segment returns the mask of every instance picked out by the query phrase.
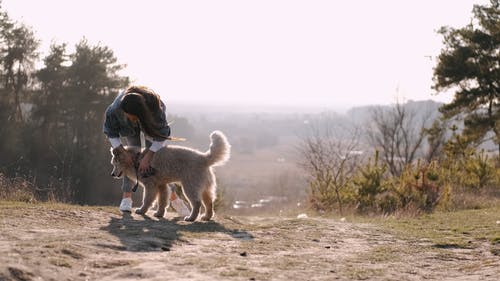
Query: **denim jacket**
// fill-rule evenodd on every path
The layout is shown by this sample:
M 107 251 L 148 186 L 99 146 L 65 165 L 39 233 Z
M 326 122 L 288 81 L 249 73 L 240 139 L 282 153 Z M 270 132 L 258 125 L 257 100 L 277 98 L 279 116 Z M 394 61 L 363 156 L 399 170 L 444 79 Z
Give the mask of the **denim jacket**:
M 141 131 L 142 131 L 138 122 L 133 122 L 128 119 L 119 107 L 120 102 L 125 93 L 122 91 L 108 107 L 105 112 L 105 119 L 103 127 L 103 132 L 110 140 L 122 137 L 138 136 Z M 153 117 L 159 126 L 159 132 L 166 136 L 170 136 L 170 128 L 166 119 L 166 107 L 162 100 L 161 103 L 161 110 L 157 112 L 153 112 Z M 144 134 L 146 138 L 154 142 L 164 142 L 165 139 L 156 137 L 152 137 Z

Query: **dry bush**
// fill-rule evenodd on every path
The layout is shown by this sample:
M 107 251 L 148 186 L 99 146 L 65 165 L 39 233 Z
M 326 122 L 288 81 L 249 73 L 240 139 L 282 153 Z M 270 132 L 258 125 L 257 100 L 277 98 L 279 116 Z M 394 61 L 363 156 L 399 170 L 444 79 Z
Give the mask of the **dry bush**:
M 455 189 L 450 197 L 451 202 L 449 210 L 477 209 L 492 207 L 500 205 L 500 185 L 492 185 L 479 190 L 472 190 L 469 188 L 459 188 Z
M 470 147 L 459 146 L 460 142 L 460 138 L 455 136 L 456 140 L 452 143 L 449 143 L 446 158 L 440 163 L 443 168 L 440 176 L 446 179 L 451 187 L 449 209 L 457 210 L 458 209 L 474 209 L 492 206 L 500 201 L 500 169 L 498 160 L 493 157 L 489 157 L 487 153 L 483 150 L 478 151 Z
M 30 182 L 22 178 L 14 178 L 10 179 L 6 177 L 0 173 L 0 200 L 10 201 L 33 202 L 37 201 L 35 196 L 36 190 L 35 186 Z
M 385 214 L 395 213 L 396 211 L 413 213 L 424 212 L 431 212 L 439 205 L 447 206 L 449 200 L 451 191 L 449 185 L 440 174 L 442 169 L 437 162 L 423 163 L 419 159 L 415 164 L 406 166 L 402 171 L 400 176 L 392 176 L 388 173 L 386 164 L 378 161 L 378 153 L 376 153 L 373 161 L 369 160 L 366 164 L 361 166 L 358 171 L 358 175 L 354 180 L 354 185 L 356 188 L 357 194 L 356 198 L 358 206 L 358 211 L 365 213 L 381 212 Z
M 391 108 L 377 107 L 373 108 L 371 115 L 371 124 L 368 125 L 367 130 L 369 141 L 374 147 L 380 151 L 380 160 L 384 161 L 387 166 L 388 171 L 395 177 L 400 176 L 407 165 L 410 165 L 425 154 L 423 150 L 426 137 L 426 128 L 431 122 L 434 117 L 431 113 L 431 108 L 424 113 L 419 111 L 423 109 L 410 108 L 409 104 L 403 104 L 396 100 L 396 104 Z
M 416 165 L 410 165 L 406 167 L 399 179 L 399 181 L 394 190 L 399 196 L 403 208 L 406 208 L 410 205 L 415 205 L 415 207 L 424 211 L 429 212 L 433 211 L 434 209 L 441 200 L 447 191 L 445 182 L 440 179 L 440 168 L 437 162 L 433 162 L 423 164 L 418 160 Z
M 49 186 L 43 188 L 34 183 L 36 180 L 30 180 L 26 177 L 19 177 L 9 178 L 0 172 L 0 200 L 10 201 L 31 202 L 31 203 L 40 201 L 57 202 L 61 202 L 66 203 L 71 201 L 72 196 L 71 189 L 67 188 L 61 181 L 52 180 Z
M 305 170 L 309 177 L 310 203 L 314 209 L 328 211 L 336 209 L 336 207 L 341 215 L 345 207 L 354 201 L 355 194 L 352 185 L 353 178 L 355 177 L 358 164 L 361 160 L 362 156 L 359 152 L 359 130 L 355 128 L 353 129 L 344 129 L 345 133 L 350 134 L 345 140 L 337 135 L 343 128 L 327 127 L 323 129 L 312 128 L 312 134 L 304 139 L 299 150 L 302 161 L 300 164 Z
M 227 198 L 226 191 L 225 187 L 219 184 L 217 187 L 216 192 L 216 198 L 214 202 L 214 207 L 215 211 L 219 212 L 223 212 L 227 209 L 230 204 L 227 202 Z

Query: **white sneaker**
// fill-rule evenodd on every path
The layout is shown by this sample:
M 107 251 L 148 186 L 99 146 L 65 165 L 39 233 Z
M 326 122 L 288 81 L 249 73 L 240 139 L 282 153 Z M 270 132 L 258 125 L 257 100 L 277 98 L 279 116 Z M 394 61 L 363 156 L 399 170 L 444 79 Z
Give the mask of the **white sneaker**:
M 121 202 L 120 207 L 119 206 L 120 211 L 125 212 L 131 212 L 132 210 L 132 199 L 130 198 L 123 198 Z
M 170 203 L 173 209 L 182 217 L 189 216 L 191 212 L 184 201 L 182 199 L 178 198 L 175 198 L 177 199 L 171 201 Z

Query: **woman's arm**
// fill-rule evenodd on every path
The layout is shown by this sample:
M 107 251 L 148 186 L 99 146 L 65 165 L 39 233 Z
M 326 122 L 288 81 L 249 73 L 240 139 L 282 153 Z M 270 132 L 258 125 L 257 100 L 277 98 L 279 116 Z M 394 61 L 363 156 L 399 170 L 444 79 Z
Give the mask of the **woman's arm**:
M 119 136 L 120 128 L 120 123 L 117 116 L 117 106 L 116 100 L 110 105 L 109 105 L 105 112 L 105 118 L 103 126 L 103 133 L 109 138 L 111 143 L 111 139 L 119 139 L 120 135 Z M 112 145 L 116 143 L 117 142 L 113 142 Z

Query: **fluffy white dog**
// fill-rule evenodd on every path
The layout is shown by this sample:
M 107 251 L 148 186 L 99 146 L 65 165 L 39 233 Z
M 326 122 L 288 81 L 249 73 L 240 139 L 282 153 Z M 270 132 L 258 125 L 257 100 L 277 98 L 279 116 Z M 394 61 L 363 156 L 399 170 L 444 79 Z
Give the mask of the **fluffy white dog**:
M 206 221 L 211 219 L 214 215 L 213 204 L 216 197 L 216 180 L 212 167 L 222 165 L 226 163 L 230 156 L 230 145 L 222 132 L 215 131 L 210 134 L 211 142 L 210 147 L 208 151 L 202 152 L 186 147 L 174 145 L 167 145 L 156 152 L 152 158 L 151 165 L 155 170 L 154 174 L 145 178 L 138 175 L 136 167 L 123 164 L 123 153 L 131 153 L 134 159 L 139 159 L 140 152 L 131 148 L 126 148 L 124 152 L 116 149 L 111 149 L 113 170 L 111 175 L 117 178 L 125 176 L 134 181 L 138 181 L 144 188 L 143 199 L 142 206 L 135 211 L 139 214 L 145 214 L 155 200 L 158 199 L 158 211 L 153 215 L 157 217 L 163 217 L 167 206 L 169 195 L 168 183 L 177 182 L 181 183 L 183 191 L 191 206 L 191 214 L 183 219 L 187 221 L 192 221 L 196 220 L 199 214 L 202 203 L 206 211 L 200 219 Z

